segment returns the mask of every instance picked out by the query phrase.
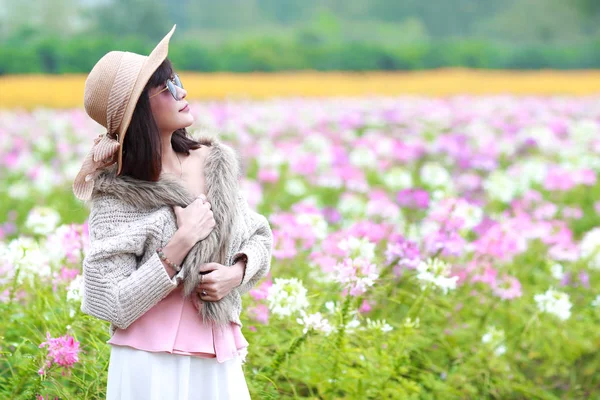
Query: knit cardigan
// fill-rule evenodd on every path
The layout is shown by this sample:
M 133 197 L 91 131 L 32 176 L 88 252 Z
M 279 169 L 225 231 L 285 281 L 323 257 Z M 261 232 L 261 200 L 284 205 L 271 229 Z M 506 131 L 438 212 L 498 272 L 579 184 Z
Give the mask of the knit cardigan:
M 96 179 L 88 222 L 90 239 L 90 246 L 83 260 L 84 289 L 81 308 L 83 312 L 109 322 L 111 336 L 115 328 L 125 329 L 132 323 L 174 290 L 182 282 L 186 280 L 186 268 L 170 279 L 155 249 L 165 246 L 177 229 L 176 219 L 171 202 L 180 205 L 181 201 L 171 200 L 171 193 L 185 193 L 185 189 L 175 181 L 161 177 L 158 182 L 144 182 L 125 177 L 115 177 L 113 167 Z M 241 295 L 247 292 L 269 271 L 272 248 L 272 233 L 266 218 L 251 210 L 242 195 L 236 195 L 235 217 L 231 226 L 227 227 L 223 265 L 230 266 L 241 255 L 245 255 L 247 259 L 243 280 L 240 285 L 221 301 L 206 305 L 217 306 L 222 303 L 219 312 L 224 314 L 226 320 L 241 325 L 240 316 L 242 308 Z M 205 163 L 204 173 L 207 184 L 223 182 L 219 169 Z M 219 196 L 209 197 L 217 221 L 218 212 L 214 209 L 231 208 L 231 205 L 219 204 Z M 222 144 L 210 140 L 211 150 L 209 154 L 218 154 L 215 150 L 227 148 Z M 184 264 L 196 261 L 197 257 L 191 257 L 192 250 L 184 260 Z M 201 242 L 195 246 L 201 251 Z

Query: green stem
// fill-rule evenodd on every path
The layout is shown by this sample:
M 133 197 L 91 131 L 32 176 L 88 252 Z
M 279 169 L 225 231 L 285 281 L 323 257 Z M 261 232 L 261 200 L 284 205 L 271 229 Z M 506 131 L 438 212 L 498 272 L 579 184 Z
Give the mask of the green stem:
M 277 354 L 268 370 L 268 375 L 274 376 L 278 371 L 284 359 L 293 355 L 307 339 L 311 333 L 310 329 L 309 331 L 301 336 L 294 339 L 294 340 L 287 349 L 278 353 Z
M 341 323 L 337 332 L 337 335 L 335 339 L 335 343 L 336 355 L 332 373 L 332 384 L 328 392 L 336 392 L 338 388 L 338 377 L 340 369 L 341 357 L 339 356 L 345 352 L 343 351 L 346 333 L 346 327 L 349 308 L 350 308 L 351 296 L 346 295 L 341 311 Z

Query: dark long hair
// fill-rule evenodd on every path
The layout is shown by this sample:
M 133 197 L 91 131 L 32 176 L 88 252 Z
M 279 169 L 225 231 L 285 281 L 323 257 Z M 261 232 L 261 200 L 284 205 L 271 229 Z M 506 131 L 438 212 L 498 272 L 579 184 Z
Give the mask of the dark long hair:
M 164 85 L 167 79 L 173 77 L 173 68 L 169 59 L 165 59 L 148 81 L 137 103 L 125 136 L 123 146 L 123 161 L 121 175 L 126 175 L 138 179 L 148 181 L 158 181 L 162 168 L 162 150 L 159 130 L 151 110 L 148 92 L 152 88 Z M 175 152 L 189 154 L 190 150 L 200 148 L 200 143 L 189 137 L 186 128 L 175 130 L 172 136 L 171 143 Z

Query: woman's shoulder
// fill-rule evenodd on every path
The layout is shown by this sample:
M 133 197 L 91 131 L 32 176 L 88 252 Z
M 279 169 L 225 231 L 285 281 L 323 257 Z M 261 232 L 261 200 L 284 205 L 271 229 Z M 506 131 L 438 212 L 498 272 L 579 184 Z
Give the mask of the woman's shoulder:
M 199 162 L 203 163 L 210 153 L 211 151 L 211 146 L 206 145 L 202 145 L 198 148 L 194 149 L 190 149 L 190 157 L 196 161 Z
M 156 222 L 163 219 L 166 212 L 169 208 L 168 206 L 152 209 L 142 208 L 129 203 L 111 194 L 99 194 L 93 198 L 91 205 L 89 220 L 97 222 L 110 222 L 118 225 L 125 224 L 129 226 L 134 222 L 149 223 Z

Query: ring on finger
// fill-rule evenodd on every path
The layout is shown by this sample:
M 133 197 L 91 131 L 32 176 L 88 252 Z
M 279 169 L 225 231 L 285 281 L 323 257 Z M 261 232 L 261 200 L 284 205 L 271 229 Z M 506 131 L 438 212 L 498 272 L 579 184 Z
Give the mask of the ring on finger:
M 207 296 L 207 293 L 204 289 L 203 291 L 202 289 L 201 296 Z

